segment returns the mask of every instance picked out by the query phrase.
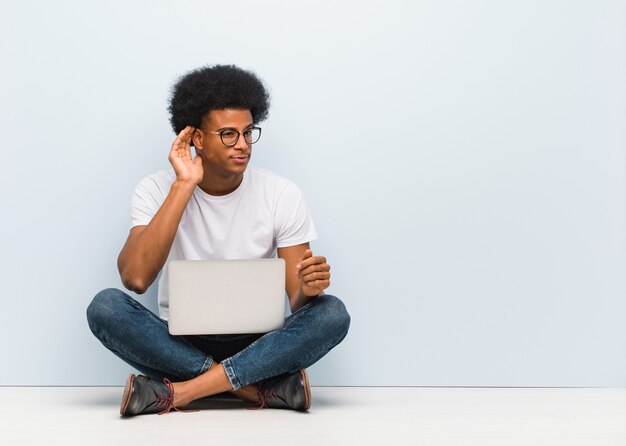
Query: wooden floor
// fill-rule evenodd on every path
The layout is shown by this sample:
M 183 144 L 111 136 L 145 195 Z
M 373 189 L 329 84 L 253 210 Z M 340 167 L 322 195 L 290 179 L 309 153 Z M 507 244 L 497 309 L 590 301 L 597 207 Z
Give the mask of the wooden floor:
M 227 394 L 195 402 L 200 412 L 140 416 L 124 419 L 118 416 L 122 387 L 0 387 L 0 444 L 75 445 L 247 445 L 469 445 L 528 446 L 553 445 L 626 446 L 626 388 L 463 388 L 429 387 L 312 387 L 312 408 L 306 413 L 275 409 L 247 410 L 244 403 Z

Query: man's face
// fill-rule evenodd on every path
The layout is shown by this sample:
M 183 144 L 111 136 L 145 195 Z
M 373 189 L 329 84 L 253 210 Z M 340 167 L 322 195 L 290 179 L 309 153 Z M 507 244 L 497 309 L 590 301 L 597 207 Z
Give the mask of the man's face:
M 227 177 L 243 173 L 247 167 L 251 154 L 251 144 L 246 143 L 243 132 L 254 124 L 250 110 L 226 109 L 223 110 L 213 110 L 207 113 L 203 118 L 200 130 L 196 130 L 193 136 L 193 141 L 198 153 L 202 158 L 204 168 L 212 173 Z M 219 133 L 223 131 L 238 131 L 240 135 L 235 145 L 230 147 L 223 143 Z

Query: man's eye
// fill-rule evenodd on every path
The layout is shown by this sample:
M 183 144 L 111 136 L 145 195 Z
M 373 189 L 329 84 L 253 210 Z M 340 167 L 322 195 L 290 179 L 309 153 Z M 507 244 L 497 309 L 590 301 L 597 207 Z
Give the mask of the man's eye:
M 245 136 L 250 136 L 252 133 L 252 129 L 247 129 L 249 130 L 245 130 L 244 133 Z
M 223 133 L 222 131 L 222 136 L 225 137 L 230 138 L 235 136 L 235 132 L 231 131 L 224 131 Z

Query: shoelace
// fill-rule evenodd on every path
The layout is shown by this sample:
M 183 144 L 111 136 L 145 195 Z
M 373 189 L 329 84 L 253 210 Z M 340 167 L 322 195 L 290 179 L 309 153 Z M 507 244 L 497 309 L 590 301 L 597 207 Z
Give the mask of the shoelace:
M 199 410 L 183 410 L 178 408 L 173 405 L 174 393 L 174 389 L 173 385 L 169 379 L 163 377 L 163 381 L 167 387 L 169 391 L 169 397 L 162 399 L 160 394 L 157 401 L 155 404 L 155 407 L 161 407 L 165 406 L 167 408 L 157 414 L 160 415 L 164 414 L 169 413 L 171 409 L 181 412 L 194 412 Z
M 252 410 L 261 409 L 267 406 L 267 399 L 275 399 L 279 398 L 273 389 L 262 391 L 257 387 L 257 397 L 259 401 L 257 406 L 247 407 L 247 409 L 254 409 Z

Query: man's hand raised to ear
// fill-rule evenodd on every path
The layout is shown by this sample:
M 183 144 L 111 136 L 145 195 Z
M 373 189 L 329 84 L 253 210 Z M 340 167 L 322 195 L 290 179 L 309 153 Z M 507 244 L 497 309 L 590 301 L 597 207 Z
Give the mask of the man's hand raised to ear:
M 191 151 L 191 142 L 193 133 L 196 129 L 192 126 L 188 126 L 177 135 L 177 137 L 173 143 L 168 158 L 174 169 L 177 181 L 188 182 L 191 184 L 196 185 L 202 181 L 204 173 L 202 163 L 202 159 L 198 154 L 193 159 Z

